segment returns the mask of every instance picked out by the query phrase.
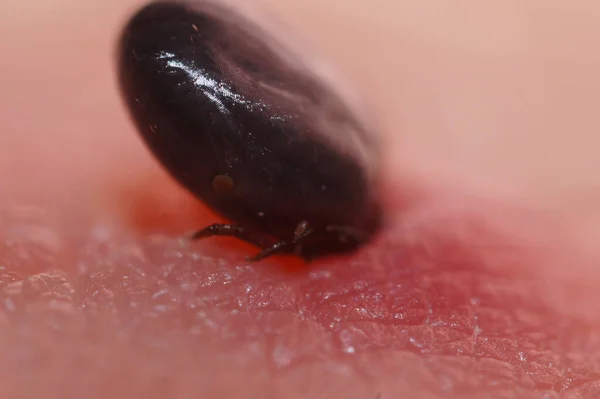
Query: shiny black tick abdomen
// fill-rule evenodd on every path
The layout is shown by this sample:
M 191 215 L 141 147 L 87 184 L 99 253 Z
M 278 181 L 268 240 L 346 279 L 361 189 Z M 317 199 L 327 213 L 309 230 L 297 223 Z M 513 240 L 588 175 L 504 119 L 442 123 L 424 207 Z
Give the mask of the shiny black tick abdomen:
M 272 40 L 257 26 L 221 6 L 200 1 L 179 2 L 165 1 L 147 5 L 135 14 L 124 29 L 118 53 L 118 66 L 121 89 L 133 120 L 151 151 L 180 184 L 234 224 L 209 226 L 195 236 L 232 235 L 259 245 L 263 250 L 255 259 L 281 252 L 294 253 L 307 259 L 351 251 L 368 241 L 379 228 L 381 216 L 374 180 L 377 172 L 377 148 L 373 137 L 338 96 L 301 61 Z

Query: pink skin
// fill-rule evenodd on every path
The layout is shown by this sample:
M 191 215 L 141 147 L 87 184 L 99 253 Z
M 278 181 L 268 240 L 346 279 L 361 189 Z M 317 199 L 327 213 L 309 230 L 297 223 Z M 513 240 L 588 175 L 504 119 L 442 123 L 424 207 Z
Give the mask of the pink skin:
M 307 268 L 279 257 L 251 266 L 242 260 L 254 248 L 224 238 L 181 246 L 177 236 L 218 219 L 167 177 L 143 146 L 126 117 L 115 88 L 112 52 L 118 30 L 135 2 L 55 0 L 47 5 L 16 2 L 0 4 L 0 86 L 0 268 L 0 390 L 2 398 L 300 398 L 486 397 L 597 397 L 599 393 L 600 320 L 597 188 L 600 181 L 598 146 L 600 82 L 598 3 L 530 0 L 518 2 L 435 2 L 382 0 L 362 1 L 264 1 L 264 8 L 311 41 L 373 106 L 384 142 L 383 193 L 391 224 L 376 242 L 355 257 L 325 260 Z

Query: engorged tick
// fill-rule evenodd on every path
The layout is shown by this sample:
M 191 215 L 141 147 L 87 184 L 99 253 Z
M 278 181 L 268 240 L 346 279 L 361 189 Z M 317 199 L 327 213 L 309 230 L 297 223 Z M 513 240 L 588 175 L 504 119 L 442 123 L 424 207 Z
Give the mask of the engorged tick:
M 249 260 L 258 260 L 276 254 L 295 254 L 307 260 L 329 255 L 350 253 L 369 241 L 379 229 L 382 217 L 377 191 L 378 153 L 376 138 L 343 100 L 304 61 L 276 41 L 256 24 L 215 3 L 198 0 L 186 1 L 159 1 L 145 6 L 130 19 L 121 37 L 118 53 L 118 74 L 122 93 L 133 120 L 149 149 L 176 180 L 205 203 L 229 220 L 232 224 L 213 224 L 195 233 L 192 238 L 215 236 L 234 236 L 259 246 L 262 250 Z

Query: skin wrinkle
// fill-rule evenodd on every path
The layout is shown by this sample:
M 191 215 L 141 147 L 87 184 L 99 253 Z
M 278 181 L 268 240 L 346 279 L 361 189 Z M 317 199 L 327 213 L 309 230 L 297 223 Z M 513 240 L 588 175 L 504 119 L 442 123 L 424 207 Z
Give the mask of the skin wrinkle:
M 334 2 L 318 7 L 325 29 L 320 29 L 309 6 L 302 6 L 306 19 L 295 22 L 321 41 L 325 52 L 347 71 L 361 71 L 351 80 L 370 89 L 385 120 L 389 157 L 406 164 L 406 171 L 386 164 L 386 174 L 401 187 L 387 187 L 386 201 L 398 214 L 381 240 L 356 258 L 331 260 L 303 270 L 274 260 L 254 266 L 240 263 L 249 248 L 223 239 L 183 247 L 176 237 L 215 217 L 169 180 L 145 151 L 125 121 L 115 93 L 110 90 L 109 41 L 125 12 L 123 2 L 106 3 L 106 15 L 90 7 L 61 0 L 64 11 L 31 15 L 48 35 L 30 34 L 31 25 L 19 25 L 24 10 L 14 2 L 0 4 L 18 11 L 0 12 L 2 38 L 12 38 L 4 59 L 6 92 L 0 99 L 8 117 L 1 119 L 0 164 L 0 398 L 144 397 L 311 398 L 438 397 L 597 397 L 600 390 L 596 251 L 589 266 L 563 225 L 525 206 L 523 213 L 505 209 L 505 200 L 474 202 L 461 196 L 467 191 L 456 169 L 447 171 L 454 180 L 423 172 L 413 160 L 424 164 L 459 159 L 474 176 L 496 184 L 485 165 L 473 163 L 467 152 L 457 153 L 443 139 L 449 128 L 436 124 L 434 137 L 422 127 L 438 119 L 418 93 L 419 83 L 432 79 L 431 69 L 447 71 L 445 21 L 457 22 L 470 5 L 460 2 L 432 24 L 410 12 L 386 15 L 419 27 L 419 35 L 399 32 L 374 14 L 381 27 L 358 24 L 362 9 L 337 20 Z M 504 177 L 537 191 L 534 169 L 492 151 L 494 136 L 475 136 L 477 156 L 499 160 L 495 170 L 512 167 L 518 172 Z M 451 61 L 458 72 L 467 64 L 484 81 L 489 126 L 495 126 L 493 104 L 506 107 L 485 64 L 467 51 Z M 473 122 L 482 103 L 466 94 L 462 102 L 454 102 L 456 91 L 437 84 L 426 87 L 444 108 L 452 103 L 455 121 Z M 538 107 L 537 90 L 531 90 L 531 120 L 566 123 L 580 115 L 554 102 L 551 114 Z M 537 146 L 540 138 L 520 127 L 518 118 L 504 118 L 520 144 L 503 142 L 505 146 L 522 150 Z M 560 97 L 555 89 L 553 77 L 572 82 L 540 57 L 541 68 L 558 75 L 534 81 L 575 108 L 582 100 L 576 95 Z M 575 129 L 569 129 L 569 137 L 583 141 L 581 154 L 561 145 L 560 160 L 591 161 L 584 154 L 597 148 Z M 559 181 L 593 181 L 593 161 L 586 176 L 570 176 L 550 156 L 546 175 L 558 174 L 556 191 L 564 190 Z M 511 27 L 505 21 L 486 24 L 496 10 L 479 7 L 476 21 L 494 32 Z M 562 10 L 530 23 L 536 28 L 558 26 Z M 343 46 L 364 34 L 369 45 L 361 56 Z M 395 33 L 411 43 L 384 52 L 375 43 L 389 42 Z M 581 45 L 578 24 L 574 23 L 565 34 Z M 408 93 L 403 81 L 413 79 L 412 69 L 423 72 Z M 476 44 L 494 54 L 495 48 L 479 33 Z M 439 50 L 432 50 L 413 36 L 429 36 Z M 452 43 L 465 44 L 458 36 L 470 37 L 467 28 L 452 36 Z M 559 55 L 563 49 L 549 36 L 545 43 Z M 582 229 L 574 239 L 597 241 Z M 464 82 L 451 73 L 444 77 L 458 87 Z M 300 6 L 278 1 L 279 11 Z M 591 14 L 584 10 L 569 17 L 575 21 Z M 412 62 L 401 77 L 396 66 Z M 575 59 L 580 53 L 560 59 L 567 66 Z M 413 144 L 425 140 L 433 152 Z M 474 144 L 464 130 L 459 139 Z M 369 3 L 375 12 L 384 0 Z M 412 114 L 428 122 L 418 125 Z M 417 183 L 408 186 L 406 174 Z M 588 118 L 588 129 L 598 125 Z

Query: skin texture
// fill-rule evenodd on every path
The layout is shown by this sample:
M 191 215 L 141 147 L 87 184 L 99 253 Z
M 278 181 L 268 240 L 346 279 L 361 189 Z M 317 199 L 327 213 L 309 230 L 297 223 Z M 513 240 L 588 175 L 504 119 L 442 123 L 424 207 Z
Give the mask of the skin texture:
M 600 167 L 597 155 L 600 93 L 600 59 L 596 46 L 600 6 L 591 1 L 452 2 L 375 0 L 370 2 L 262 1 L 260 10 L 309 40 L 315 53 L 325 56 L 347 79 L 347 86 L 364 95 L 380 125 L 384 142 L 382 195 L 389 209 L 389 227 L 376 243 L 354 258 L 333 259 L 306 268 L 278 257 L 252 266 L 243 260 L 251 248 L 228 239 L 184 245 L 176 238 L 216 218 L 166 176 L 146 150 L 127 119 L 116 90 L 112 56 L 118 31 L 134 2 L 57 0 L 45 3 L 1 2 L 0 11 L 1 85 L 0 190 L 0 394 L 8 398 L 143 397 L 309 398 L 476 397 L 597 397 L 600 392 L 600 320 L 598 231 Z

